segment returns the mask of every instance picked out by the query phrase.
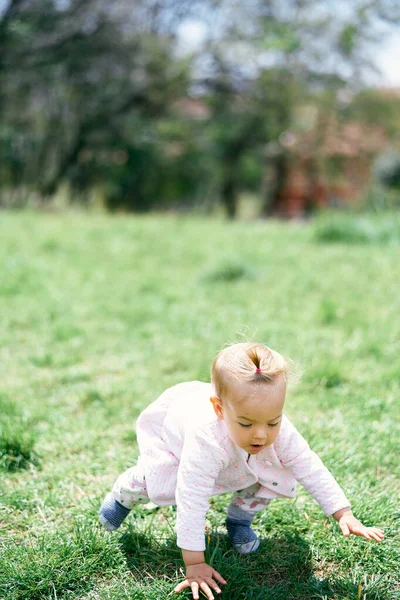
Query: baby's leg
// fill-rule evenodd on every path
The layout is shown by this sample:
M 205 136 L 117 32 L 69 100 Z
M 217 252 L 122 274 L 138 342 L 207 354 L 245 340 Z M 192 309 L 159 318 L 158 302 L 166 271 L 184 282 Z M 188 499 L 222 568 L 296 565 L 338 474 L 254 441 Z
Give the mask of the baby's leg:
M 234 494 L 231 502 L 228 507 L 226 524 L 229 536 L 234 547 L 240 554 L 246 554 L 258 549 L 260 542 L 259 538 L 251 528 L 252 521 L 255 515 L 266 507 L 270 501 L 269 499 L 255 497 L 254 495 L 259 489 L 259 483 Z
M 135 467 L 130 468 L 119 476 L 115 483 L 111 492 L 107 494 L 100 508 L 99 513 L 100 521 L 104 528 L 110 531 L 118 528 L 134 506 L 140 503 L 145 503 L 149 502 L 144 475 L 138 463 Z

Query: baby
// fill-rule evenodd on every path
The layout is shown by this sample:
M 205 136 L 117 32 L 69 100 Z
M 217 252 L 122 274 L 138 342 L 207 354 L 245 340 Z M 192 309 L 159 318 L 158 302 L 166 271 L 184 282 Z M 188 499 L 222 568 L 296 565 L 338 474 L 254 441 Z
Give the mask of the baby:
M 121 474 L 104 500 L 99 513 L 102 525 L 108 530 L 117 529 L 135 504 L 151 501 L 160 506 L 177 504 L 177 543 L 181 550 L 186 569 L 186 579 L 174 588 L 177 593 L 190 586 L 194 599 L 199 598 L 199 588 L 211 600 L 214 592 L 221 593 L 220 584 L 226 583 L 222 576 L 205 562 L 205 521 L 211 495 L 235 492 L 227 510 L 227 531 L 234 548 L 243 555 L 258 549 L 260 540 L 250 526 L 255 515 L 266 507 L 273 498 L 295 498 L 296 483 L 300 482 L 315 499 L 327 515 L 336 518 L 344 535 L 354 534 L 380 542 L 385 534 L 377 527 L 366 527 L 353 516 L 348 499 L 331 474 L 283 412 L 290 366 L 279 353 L 259 343 L 238 343 L 223 349 L 212 362 L 211 384 L 194 381 L 180 384 L 167 390 L 142 412 L 137 422 L 137 435 L 140 453 L 136 466 Z

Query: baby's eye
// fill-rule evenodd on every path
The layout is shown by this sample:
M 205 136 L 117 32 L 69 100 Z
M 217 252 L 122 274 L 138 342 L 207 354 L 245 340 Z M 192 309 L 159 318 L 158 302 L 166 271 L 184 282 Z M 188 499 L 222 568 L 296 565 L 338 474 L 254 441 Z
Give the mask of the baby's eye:
M 277 423 L 271 424 L 268 425 L 271 427 L 276 427 L 279 423 L 278 421 Z
M 243 427 L 247 428 L 251 427 L 251 424 L 244 424 L 239 422 L 239 424 Z

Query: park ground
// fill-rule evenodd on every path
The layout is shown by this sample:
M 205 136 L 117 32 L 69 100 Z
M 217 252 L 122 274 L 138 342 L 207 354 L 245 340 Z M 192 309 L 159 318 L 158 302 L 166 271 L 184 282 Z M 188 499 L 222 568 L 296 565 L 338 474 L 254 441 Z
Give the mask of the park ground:
M 335 521 L 328 518 L 302 488 L 295 501 L 274 501 L 254 524 L 263 541 L 259 552 L 246 558 L 234 554 L 224 530 L 224 513 L 229 497 L 212 498 L 207 525 L 207 559 L 229 581 L 221 597 L 236 600 L 382 600 L 400 598 L 399 475 L 400 315 L 399 273 L 400 233 L 399 218 L 343 217 L 306 223 L 240 222 L 157 215 L 137 217 L 82 214 L 0 213 L 0 372 L 0 597 L 5 600 L 161 600 L 174 597 L 173 588 L 182 577 L 180 554 L 174 543 L 174 508 L 140 508 L 112 535 L 99 528 L 97 507 L 119 473 L 134 463 L 137 452 L 134 424 L 139 412 L 166 388 L 183 380 L 209 380 L 210 361 L 224 344 L 251 338 L 263 341 L 292 359 L 303 376 L 289 390 L 286 412 L 339 481 L 351 501 L 355 515 L 368 525 L 384 528 L 386 536 L 382 544 L 342 536 Z

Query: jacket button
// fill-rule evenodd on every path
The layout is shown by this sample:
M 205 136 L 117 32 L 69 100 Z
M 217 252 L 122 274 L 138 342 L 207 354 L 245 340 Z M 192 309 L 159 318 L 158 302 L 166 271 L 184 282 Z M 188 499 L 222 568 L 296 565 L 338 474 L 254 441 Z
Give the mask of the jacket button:
M 273 486 L 277 486 L 279 484 L 277 482 L 273 482 Z

